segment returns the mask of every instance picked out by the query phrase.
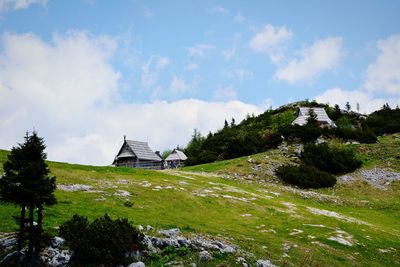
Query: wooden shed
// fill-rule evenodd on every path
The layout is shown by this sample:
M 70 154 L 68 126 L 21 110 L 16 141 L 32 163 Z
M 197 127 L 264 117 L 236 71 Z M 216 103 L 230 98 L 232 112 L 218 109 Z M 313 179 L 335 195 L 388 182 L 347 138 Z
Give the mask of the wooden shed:
M 166 163 L 168 168 L 174 168 L 183 166 L 185 161 L 187 158 L 187 156 L 181 151 L 177 149 L 174 149 L 171 153 L 165 160 Z
M 126 140 L 124 135 L 124 142 L 113 162 L 113 165 L 118 166 L 147 169 L 162 169 L 162 158 L 154 152 L 152 151 L 147 142 L 134 141 L 130 140 Z

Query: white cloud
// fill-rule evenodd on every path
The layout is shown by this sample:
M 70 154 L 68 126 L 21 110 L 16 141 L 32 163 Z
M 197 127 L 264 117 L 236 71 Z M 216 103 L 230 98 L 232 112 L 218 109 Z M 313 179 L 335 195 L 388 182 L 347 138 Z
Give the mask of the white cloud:
M 237 13 L 234 18 L 234 21 L 240 23 L 241 23 L 245 22 L 245 18 L 241 13 Z
M 213 99 L 217 101 L 226 101 L 235 100 L 237 97 L 237 93 L 232 86 L 226 86 L 228 87 L 223 87 L 218 89 L 214 92 Z
M 236 52 L 236 47 L 232 47 L 234 48 L 223 50 L 222 49 L 221 54 L 227 62 L 228 61 L 229 61 L 235 56 Z
M 219 6 L 214 6 L 211 8 L 209 10 L 210 13 L 218 14 L 222 14 L 224 15 L 229 14 L 229 10 L 222 6 L 218 5 Z
M 187 84 L 184 78 L 183 77 L 179 77 L 173 76 L 173 78 L 170 85 L 170 91 L 175 94 L 182 94 L 188 92 L 190 89 L 191 91 L 191 85 Z
M 314 42 L 311 46 L 300 51 L 300 59 L 294 59 L 284 66 L 280 66 L 274 76 L 279 80 L 284 80 L 290 83 L 306 80 L 311 80 L 325 71 L 333 69 L 337 66 L 342 55 L 342 38 L 338 37 L 331 37 Z
M 364 86 L 368 91 L 373 92 L 383 92 L 387 94 L 394 95 L 400 95 L 400 36 L 398 33 L 397 35 L 393 35 L 386 39 L 378 42 L 377 46 L 380 51 L 374 63 L 370 64 L 367 70 L 366 75 L 366 80 Z
M 142 64 L 141 82 L 141 86 L 145 89 L 148 89 L 156 85 L 158 78 L 159 73 L 166 67 L 169 65 L 170 61 L 167 57 L 165 57 L 158 55 L 152 55 L 148 61 Z
M 185 69 L 190 70 L 194 70 L 198 68 L 198 64 L 194 63 L 190 63 L 186 65 L 185 68 Z
M 396 105 L 400 105 L 400 97 L 396 98 L 376 98 L 372 95 L 367 92 L 359 90 L 350 91 L 346 90 L 336 87 L 327 90 L 321 94 L 315 97 L 315 101 L 323 103 L 328 103 L 333 106 L 333 105 L 338 104 L 343 110 L 346 103 L 349 102 L 352 108 L 352 110 L 356 111 L 357 103 L 359 104 L 361 114 L 362 113 L 370 113 L 381 108 L 387 102 L 391 107 L 395 107 Z
M 252 80 L 254 75 L 252 74 L 254 73 L 249 70 L 244 68 L 236 68 L 238 69 L 234 69 L 226 75 L 231 79 L 234 79 L 239 81 L 241 82 L 247 80 Z
M 269 54 L 273 52 L 282 45 L 291 39 L 293 33 L 285 27 L 275 27 L 271 24 L 267 24 L 263 29 L 256 33 L 256 35 L 252 37 L 249 43 L 250 48 L 257 52 L 261 52 Z
M 29 8 L 30 5 L 37 4 L 44 6 L 46 5 L 48 1 L 46 0 L 0 0 L 0 12 L 2 12 L 10 10 L 14 10 L 25 9 Z
M 195 127 L 203 133 L 221 128 L 226 117 L 235 117 L 238 121 L 250 113 L 258 114 L 263 111 L 260 107 L 243 103 L 239 101 L 219 102 L 209 102 L 191 99 L 169 102 L 163 101 L 141 104 L 118 102 L 116 95 L 118 95 L 120 74 L 112 68 L 109 62 L 116 48 L 114 40 L 106 36 L 96 38 L 83 33 L 76 32 L 56 36 L 49 42 L 45 42 L 33 34 L 7 34 L 2 37 L 0 43 L 0 133 L 0 148 L 9 149 L 18 142 L 22 141 L 25 131 L 34 128 L 45 138 L 49 159 L 76 163 L 105 165 L 111 163 L 122 142 L 122 135 L 126 134 L 129 139 L 148 141 L 153 150 L 163 150 L 178 145 L 186 145 Z M 166 67 L 167 60 L 153 59 L 154 69 Z
M 144 17 L 149 18 L 154 16 L 154 12 L 149 9 L 148 7 L 144 7 L 144 14 L 143 12 Z
M 187 48 L 188 54 L 190 56 L 203 57 L 207 56 L 205 55 L 216 47 L 215 46 L 210 44 L 196 44 L 195 46 Z

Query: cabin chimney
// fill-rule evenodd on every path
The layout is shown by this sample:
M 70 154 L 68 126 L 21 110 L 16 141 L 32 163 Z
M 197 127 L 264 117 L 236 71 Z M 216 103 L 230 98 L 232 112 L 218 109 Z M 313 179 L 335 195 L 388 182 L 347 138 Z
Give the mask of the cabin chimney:
M 126 135 L 123 135 L 124 141 L 125 143 L 126 139 Z

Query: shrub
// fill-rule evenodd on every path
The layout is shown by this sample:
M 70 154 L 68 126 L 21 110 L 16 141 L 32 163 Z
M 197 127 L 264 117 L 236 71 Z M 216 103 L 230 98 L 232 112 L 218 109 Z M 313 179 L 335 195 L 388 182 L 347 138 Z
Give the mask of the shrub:
M 303 164 L 298 166 L 288 165 L 284 165 L 277 168 L 276 172 L 277 176 L 281 178 L 285 182 L 290 184 L 297 185 L 304 188 L 314 188 L 331 187 L 336 184 L 336 177 L 326 172 L 319 170 L 315 167 L 309 166 Z
M 301 158 L 305 165 L 313 166 L 319 169 L 333 174 L 344 173 L 352 171 L 360 167 L 362 162 L 356 158 L 354 151 L 350 148 L 331 147 L 326 143 L 316 145 L 316 144 L 311 143 L 304 146 L 304 149 L 301 155 Z
M 124 263 L 125 254 L 135 248 L 137 249 L 141 248 L 141 242 L 144 236 L 137 229 L 130 224 L 126 218 L 122 219 L 112 220 L 107 214 L 102 217 L 95 219 L 91 224 L 86 217 L 75 215 L 68 221 L 60 226 L 60 235 L 65 238 L 66 242 L 74 253 L 73 261 L 82 264 L 110 264 L 115 265 Z
M 306 143 L 313 142 L 318 139 L 322 132 L 321 128 L 315 125 L 306 125 L 302 126 L 296 125 L 292 125 L 288 126 L 280 127 L 279 131 L 285 138 L 289 140 L 293 140 L 300 139 L 302 143 Z
M 269 129 L 265 129 L 267 130 L 262 131 L 261 134 L 262 141 L 264 142 L 266 148 L 275 148 L 279 146 L 282 142 L 282 138 L 280 133 L 276 131 Z
M 369 144 L 378 142 L 377 141 L 377 138 L 375 134 L 371 131 L 373 130 L 365 129 L 367 130 L 364 130 L 359 133 L 359 137 L 358 139 L 361 143 L 365 143 Z

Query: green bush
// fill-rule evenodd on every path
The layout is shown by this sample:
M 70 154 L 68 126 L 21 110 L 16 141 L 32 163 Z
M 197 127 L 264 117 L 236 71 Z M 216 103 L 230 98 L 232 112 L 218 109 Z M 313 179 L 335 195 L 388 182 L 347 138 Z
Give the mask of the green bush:
M 283 141 L 281 135 L 278 131 L 276 131 L 269 129 L 265 129 L 265 130 L 261 132 L 261 138 L 266 148 L 270 149 L 271 148 L 275 148 L 279 146 L 282 142 Z
M 336 177 L 326 172 L 319 170 L 314 167 L 302 164 L 298 166 L 289 165 L 285 165 L 281 166 L 275 171 L 278 177 L 279 177 L 285 182 L 293 185 L 297 185 L 304 188 L 316 188 L 331 187 L 336 184 Z
M 112 220 L 107 214 L 102 217 L 95 219 L 91 224 L 85 216 L 74 215 L 71 219 L 60 226 L 60 235 L 65 238 L 67 244 L 74 253 L 72 261 L 81 264 L 110 264 L 115 265 L 125 263 L 125 254 L 133 249 L 140 249 L 143 236 L 137 229 L 130 224 L 126 218 L 122 219 Z
M 361 166 L 362 162 L 356 158 L 354 151 L 350 148 L 330 147 L 327 143 L 317 144 L 310 143 L 305 145 L 302 153 L 301 158 L 304 163 L 309 166 L 313 166 L 319 169 L 333 174 L 344 173 L 353 171 Z
M 279 130 L 280 134 L 284 136 L 287 140 L 291 141 L 292 140 L 300 139 L 302 143 L 306 143 L 313 142 L 318 139 L 318 138 L 321 134 L 323 130 L 319 127 L 315 125 L 307 125 L 309 124 L 302 126 L 296 125 L 292 125 L 286 126 L 279 128 Z

